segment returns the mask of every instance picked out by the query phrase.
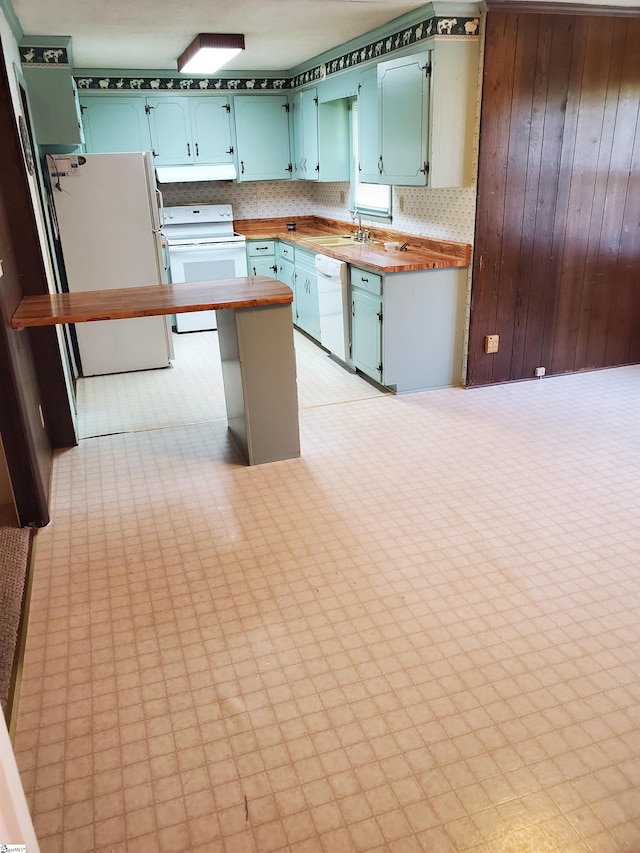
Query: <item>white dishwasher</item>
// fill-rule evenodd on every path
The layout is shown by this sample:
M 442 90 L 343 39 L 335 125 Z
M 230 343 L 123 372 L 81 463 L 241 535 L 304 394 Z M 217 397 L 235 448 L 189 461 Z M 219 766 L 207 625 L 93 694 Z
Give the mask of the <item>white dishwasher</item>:
M 320 322 L 321 340 L 322 346 L 329 350 L 332 355 L 346 363 L 350 363 L 349 343 L 348 264 L 328 256 L 319 254 L 314 257 L 317 275 L 318 297 Z

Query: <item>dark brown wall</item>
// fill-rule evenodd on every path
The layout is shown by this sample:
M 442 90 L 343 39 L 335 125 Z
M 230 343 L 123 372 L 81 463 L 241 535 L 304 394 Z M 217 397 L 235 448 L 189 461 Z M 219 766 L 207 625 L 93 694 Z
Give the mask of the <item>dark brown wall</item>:
M 3 56 L 0 49 L 0 150 L 3 154 L 0 172 L 0 252 L 4 273 L 0 281 L 0 429 L 20 523 L 42 526 L 48 522 L 48 497 L 51 461 L 51 447 L 70 446 L 76 443 L 72 414 L 67 395 L 61 355 L 54 328 L 38 330 L 34 333 L 16 332 L 11 328 L 11 317 L 23 295 L 48 293 L 48 283 L 40 247 L 33 204 Z M 39 405 L 44 416 L 45 430 L 41 425 Z
M 479 173 L 467 384 L 476 385 L 533 377 L 537 366 L 552 374 L 640 362 L 640 18 L 522 13 L 488 7 L 479 161 Z M 489 334 L 500 334 L 499 352 L 485 354 L 484 337 Z

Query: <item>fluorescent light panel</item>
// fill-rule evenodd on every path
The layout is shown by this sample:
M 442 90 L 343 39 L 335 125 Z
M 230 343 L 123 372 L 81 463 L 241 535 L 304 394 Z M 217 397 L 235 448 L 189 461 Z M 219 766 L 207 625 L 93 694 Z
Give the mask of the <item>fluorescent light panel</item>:
M 245 46 L 244 35 L 240 34 L 220 34 L 200 33 L 178 59 L 178 69 L 181 73 L 194 74 L 211 74 L 218 70 L 243 50 Z

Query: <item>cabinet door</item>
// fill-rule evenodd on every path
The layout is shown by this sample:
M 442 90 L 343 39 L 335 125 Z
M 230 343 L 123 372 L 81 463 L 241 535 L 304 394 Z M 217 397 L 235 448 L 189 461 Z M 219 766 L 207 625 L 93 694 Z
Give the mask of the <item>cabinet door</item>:
M 358 108 L 358 152 L 359 160 L 358 165 L 360 181 L 367 183 L 378 183 L 379 177 L 380 149 L 380 134 L 378 108 L 378 92 L 377 69 L 375 66 L 362 72 L 358 86 L 357 104 Z
M 91 153 L 117 153 L 146 151 L 152 148 L 144 98 L 138 97 L 99 95 L 83 95 L 80 100 L 85 136 L 86 152 Z
M 234 104 L 236 135 L 238 154 L 238 177 L 240 181 L 255 180 L 272 180 L 291 179 L 291 164 L 289 144 L 289 122 L 288 101 L 286 96 L 249 96 L 234 97 Z
M 293 289 L 295 299 L 295 269 L 293 264 L 280 259 L 278 266 L 278 279 Z M 294 313 L 294 319 L 295 317 L 295 311 Z
M 39 145 L 78 146 L 84 142 L 84 138 L 76 85 L 69 67 L 65 66 L 54 68 L 32 68 L 23 66 L 22 70 L 27 86 L 35 139 Z
M 188 99 L 190 118 L 192 145 L 196 163 L 202 164 L 225 163 L 233 163 L 233 156 L 231 140 L 231 129 L 230 106 L 227 98 L 218 96 L 207 96 Z
M 429 96 L 428 77 L 430 67 L 428 52 L 417 54 L 381 63 L 378 67 L 378 85 L 380 116 L 381 168 L 380 183 L 399 185 L 426 185 L 428 180 L 428 136 Z
M 352 358 L 354 365 L 371 378 L 382 383 L 382 299 L 353 288 L 352 293 L 352 327 L 351 331 L 352 341 Z
M 249 262 L 249 275 L 258 276 L 267 276 L 276 279 L 278 271 L 275 260 L 275 256 L 267 256 L 269 257 L 257 258 L 251 258 Z
M 294 177 L 305 180 L 318 180 L 319 165 L 318 154 L 318 105 L 317 90 L 314 88 L 301 91 L 296 97 L 294 105 L 294 142 L 295 154 Z
M 297 325 L 315 339 L 319 341 L 321 335 L 318 297 L 317 274 L 314 266 L 306 264 L 299 265 L 296 261 L 296 288 L 297 310 Z
M 149 127 L 156 165 L 180 165 L 191 164 L 195 162 L 195 152 L 192 143 L 188 99 L 184 98 L 166 97 L 147 97 L 146 102 L 149 112 Z

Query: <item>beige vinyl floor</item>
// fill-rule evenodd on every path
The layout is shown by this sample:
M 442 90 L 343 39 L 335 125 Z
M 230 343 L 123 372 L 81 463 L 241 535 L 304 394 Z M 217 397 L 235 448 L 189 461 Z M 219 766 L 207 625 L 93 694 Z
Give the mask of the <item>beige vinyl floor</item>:
M 179 370 L 156 371 L 83 391 L 82 434 L 109 433 L 56 455 L 52 488 L 52 523 L 37 535 L 35 572 L 15 750 L 43 853 L 191 851 L 334 853 L 345 851 L 476 851 L 480 853 L 619 853 L 640 850 L 640 366 L 472 390 L 446 389 L 397 397 L 383 394 L 335 365 L 304 339 L 298 339 L 302 458 L 250 468 L 241 463 L 220 411 L 203 400 L 218 395 L 208 364 L 159 402 L 148 387 Z

